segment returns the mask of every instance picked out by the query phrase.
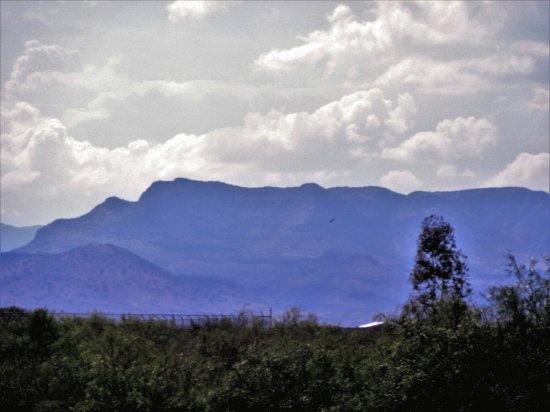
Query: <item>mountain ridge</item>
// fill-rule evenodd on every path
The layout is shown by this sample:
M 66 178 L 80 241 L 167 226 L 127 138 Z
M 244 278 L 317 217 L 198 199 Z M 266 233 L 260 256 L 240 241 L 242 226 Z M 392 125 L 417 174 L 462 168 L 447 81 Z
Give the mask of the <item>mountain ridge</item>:
M 408 273 L 413 264 L 415 247 L 421 220 L 429 214 L 440 214 L 455 227 L 458 245 L 469 257 L 473 284 L 478 291 L 500 279 L 505 272 L 503 256 L 508 248 L 516 253 L 520 260 L 528 256 L 540 256 L 550 250 L 550 234 L 544 228 L 550 226 L 549 194 L 520 188 L 498 188 L 445 192 L 414 192 L 405 196 L 380 187 L 339 187 L 326 189 L 314 183 L 290 188 L 245 188 L 218 182 L 203 182 L 186 179 L 155 182 L 133 203 L 112 196 L 81 217 L 55 221 L 39 230 L 33 240 L 15 251 L 31 253 L 43 252 L 58 253 L 91 243 L 110 243 L 128 250 L 177 276 L 212 277 L 236 282 L 243 296 L 258 297 L 280 309 L 297 306 L 320 313 L 322 318 L 342 322 L 344 315 L 363 321 L 376 312 L 388 311 L 403 302 L 409 292 Z

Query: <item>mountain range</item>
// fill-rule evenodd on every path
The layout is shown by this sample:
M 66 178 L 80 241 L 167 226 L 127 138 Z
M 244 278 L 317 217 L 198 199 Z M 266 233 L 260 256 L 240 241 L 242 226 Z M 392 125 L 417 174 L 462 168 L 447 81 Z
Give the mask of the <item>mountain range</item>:
M 231 311 L 236 303 L 244 304 L 233 292 L 234 285 L 227 281 L 223 282 L 205 277 L 181 276 L 177 277 L 153 264 L 126 250 L 112 245 L 89 244 L 56 254 L 37 254 L 7 253 L 2 254 L 2 300 L 13 299 L 16 304 L 23 307 L 35 307 L 46 306 L 53 310 L 78 313 L 94 310 L 113 313 L 178 313 L 187 312 L 192 305 L 193 312 L 208 313 Z
M 476 189 L 451 192 L 415 192 L 403 195 L 378 187 L 341 187 L 325 189 L 313 183 L 291 188 L 245 188 L 218 182 L 201 182 L 181 178 L 170 182 L 156 181 L 134 203 L 111 196 L 82 217 L 57 220 L 39 229 L 32 241 L 10 253 L 2 255 L 2 303 L 88 310 L 205 312 L 255 310 L 279 312 L 294 306 L 316 313 L 322 321 L 352 325 L 366 322 L 377 312 L 391 312 L 406 299 L 410 291 L 408 276 L 413 262 L 421 220 L 432 213 L 442 215 L 454 227 L 458 245 L 468 257 L 472 284 L 476 292 L 481 292 L 487 287 L 507 280 L 503 256 L 510 250 L 520 260 L 542 256 L 550 251 L 550 194 L 519 188 Z M 40 294 L 40 289 L 53 292 Z

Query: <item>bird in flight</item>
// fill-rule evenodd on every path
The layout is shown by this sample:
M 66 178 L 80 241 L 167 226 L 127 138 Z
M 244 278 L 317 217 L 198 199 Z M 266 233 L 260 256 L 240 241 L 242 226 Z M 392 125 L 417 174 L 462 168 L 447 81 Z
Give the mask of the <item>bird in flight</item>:
M 333 218 L 329 220 L 329 223 L 331 223 L 335 221 L 336 219 L 337 218 Z

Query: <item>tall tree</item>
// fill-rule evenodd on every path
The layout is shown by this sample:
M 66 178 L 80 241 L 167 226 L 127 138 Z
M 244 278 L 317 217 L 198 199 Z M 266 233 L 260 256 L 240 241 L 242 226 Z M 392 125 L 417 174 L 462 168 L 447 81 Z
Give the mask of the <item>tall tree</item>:
M 415 262 L 410 278 L 413 288 L 416 293 L 415 301 L 425 308 L 433 310 L 437 302 L 441 300 L 463 301 L 465 297 L 471 293 L 467 275 L 468 270 L 465 256 L 456 246 L 453 227 L 440 216 L 430 215 L 423 220 L 420 234 L 417 241 L 417 250 Z

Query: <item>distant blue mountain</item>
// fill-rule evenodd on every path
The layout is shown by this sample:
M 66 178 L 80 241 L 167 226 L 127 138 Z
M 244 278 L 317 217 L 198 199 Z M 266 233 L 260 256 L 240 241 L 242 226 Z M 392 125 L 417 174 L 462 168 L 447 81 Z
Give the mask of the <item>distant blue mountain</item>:
M 350 188 L 344 187 L 325 189 L 313 183 L 291 188 L 245 188 L 217 182 L 202 182 L 184 179 L 168 182 L 154 182 L 135 203 L 111 197 L 80 218 L 58 220 L 40 229 L 31 242 L 16 251 L 24 253 L 59 253 L 92 243 L 109 243 L 126 249 L 178 276 L 190 275 L 234 281 L 240 296 L 248 297 L 250 302 L 265 301 L 278 311 L 295 305 L 318 313 L 322 320 L 350 324 L 367 321 L 378 311 L 390 311 L 405 300 L 409 292 L 408 275 L 413 263 L 421 220 L 431 213 L 440 214 L 455 227 L 457 243 L 468 257 L 474 286 L 478 292 L 492 284 L 505 280 L 504 255 L 508 249 L 522 259 L 532 256 L 541 256 L 550 251 L 550 199 L 548 193 L 518 188 L 480 189 L 451 192 L 415 192 L 405 196 L 377 187 Z
M 31 241 L 36 233 L 40 226 L 18 227 L 2 223 L 0 223 L 0 252 L 6 252 L 17 248 L 22 246 Z
M 47 307 L 53 310 L 69 312 L 86 312 L 94 310 L 115 313 L 200 313 L 237 312 L 247 304 L 234 292 L 235 286 L 232 282 L 204 277 L 182 276 L 176 277 L 155 265 L 124 249 L 111 245 L 90 244 L 55 254 L 25 254 L 10 252 L 1 254 L 2 262 L 0 269 L 2 283 L 0 302 L 2 306 L 15 305 L 28 308 Z

